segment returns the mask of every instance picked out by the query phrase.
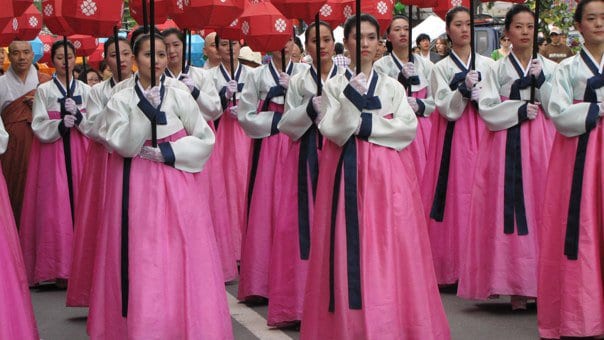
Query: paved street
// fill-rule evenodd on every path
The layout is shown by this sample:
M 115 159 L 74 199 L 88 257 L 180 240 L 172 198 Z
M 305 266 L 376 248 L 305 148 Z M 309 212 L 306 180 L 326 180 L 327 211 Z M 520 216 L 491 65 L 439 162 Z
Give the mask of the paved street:
M 501 340 L 521 340 L 538 339 L 536 319 L 536 310 L 534 304 L 530 304 L 527 311 L 513 312 L 507 300 L 502 299 L 485 302 L 466 301 L 456 297 L 451 289 L 442 289 L 441 294 L 449 322 L 453 339 L 464 340 L 470 339 Z M 87 308 L 64 308 L 65 298 L 65 291 L 53 289 L 49 287 L 32 290 L 32 296 L 41 339 L 47 340 L 58 340 L 67 339 L 72 340 L 87 339 L 86 332 L 86 324 Z M 235 298 L 238 285 L 228 285 L 227 290 L 227 296 L 231 313 L 235 338 L 239 340 L 266 339 L 299 339 L 299 332 L 295 330 L 287 330 L 269 329 L 266 325 L 267 306 L 258 306 L 251 308 L 237 302 Z

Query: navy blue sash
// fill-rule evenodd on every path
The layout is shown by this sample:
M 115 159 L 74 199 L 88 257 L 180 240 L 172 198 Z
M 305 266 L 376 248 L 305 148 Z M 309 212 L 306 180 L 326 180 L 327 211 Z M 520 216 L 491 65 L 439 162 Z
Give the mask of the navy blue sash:
M 447 191 L 449 174 L 451 151 L 452 142 L 454 133 L 455 121 L 448 121 L 445 134 L 438 177 L 433 202 L 430 213 L 430 217 L 436 221 L 441 222 L 443 221 L 446 202 L 446 195 Z M 461 71 L 455 74 L 453 78 L 449 84 L 449 88 L 453 91 L 458 89 L 465 88 L 465 78 L 469 70 L 452 54 L 448 55 L 451 59 Z
M 137 105 L 147 118 L 152 122 L 155 120 L 158 125 L 167 125 L 166 114 L 159 109 L 163 103 L 164 96 L 165 92 L 164 80 L 163 76 L 161 80 L 160 91 L 161 101 L 158 107 L 156 108 L 149 102 L 142 92 L 139 86 L 136 83 L 134 87 L 139 100 Z M 138 83 L 138 75 L 136 80 Z
M 67 97 L 66 91 L 63 86 L 55 76 L 52 77 L 53 81 L 63 97 L 57 100 L 60 104 L 61 117 L 64 117 L 67 113 L 65 109 L 65 100 Z M 76 80 L 72 80 L 70 88 L 71 96 L 70 98 L 74 100 L 77 105 L 81 105 L 83 101 L 80 95 L 75 96 L 74 94 L 76 89 L 76 85 L 77 81 Z
M 587 148 L 591 131 L 597 125 L 598 114 L 597 110 L 589 110 L 586 122 L 587 131 L 583 134 L 579 136 L 573 173 L 568 214 L 567 226 L 564 245 L 564 254 L 570 260 L 578 260 L 579 236 L 581 202 L 584 170 Z M 584 50 L 580 50 L 580 55 L 584 62 L 592 72 L 594 76 L 588 79 L 584 95 L 584 102 L 598 103 L 595 91 L 602 86 L 602 75 L 598 68 L 588 56 Z
M 360 262 L 360 245 L 359 226 L 358 205 L 357 172 L 357 154 L 356 147 L 357 137 L 363 141 L 363 138 L 353 135 L 345 144 L 342 149 L 335 175 L 332 202 L 330 234 L 330 257 L 329 259 L 330 291 L 329 312 L 335 312 L 335 242 L 336 222 L 338 211 L 339 194 L 343 174 L 344 186 L 346 235 L 348 295 L 350 309 L 362 309 L 361 283 Z M 368 97 L 373 97 L 377 83 L 378 75 L 374 71 L 367 94 Z M 364 107 L 360 109 L 361 111 L 368 108 Z M 371 115 L 367 114 L 370 120 Z
M 266 96 L 262 106 L 261 111 L 268 111 L 268 107 L 272 99 L 276 97 L 285 96 L 286 89 L 279 84 L 279 76 L 274 68 L 272 63 L 269 63 L 268 66 L 270 72 L 273 79 L 277 85 L 270 88 Z M 293 72 L 293 63 L 290 64 L 286 71 L 287 74 L 291 75 L 291 72 Z
M 528 235 L 528 229 L 524 199 L 522 168 L 522 162 L 521 131 L 520 126 L 523 120 L 519 120 L 519 123 L 507 130 L 505 157 L 504 192 L 504 234 L 513 234 L 516 221 L 518 235 Z M 510 55 L 509 60 L 520 78 L 515 80 L 511 88 L 510 99 L 515 100 L 521 100 L 520 94 L 520 90 L 527 88 L 532 84 L 532 76 L 524 76 L 524 72 L 514 57 Z
M 237 86 L 237 92 L 242 92 L 244 85 L 244 83 L 239 83 L 240 76 L 243 68 L 241 64 L 239 64 L 237 70 L 235 71 L 234 78 L 238 83 Z M 232 98 L 226 98 L 226 86 L 223 86 L 219 93 L 223 110 L 225 110 L 228 105 L 228 101 Z M 228 82 L 232 79 L 222 64 L 219 67 L 224 79 Z

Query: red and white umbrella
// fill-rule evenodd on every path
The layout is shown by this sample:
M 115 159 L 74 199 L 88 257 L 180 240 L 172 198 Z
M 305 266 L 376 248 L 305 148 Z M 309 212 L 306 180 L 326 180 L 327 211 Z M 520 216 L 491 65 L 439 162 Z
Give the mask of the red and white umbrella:
M 17 17 L 21 16 L 30 6 L 34 4 L 34 0 L 11 0 L 13 5 L 14 15 Z
M 42 11 L 43 19 L 44 23 L 49 30 L 55 34 L 60 35 L 70 35 L 75 33 L 72 28 L 67 21 L 62 15 L 63 12 L 64 0 L 42 0 Z
M 42 41 L 43 45 L 43 54 L 42 58 L 37 62 L 42 63 L 50 63 L 51 61 L 50 53 L 52 45 L 56 40 L 53 36 L 46 34 L 41 34 L 37 37 Z
M 328 0 L 321 8 L 319 12 L 320 16 L 320 20 L 324 21 L 330 24 L 331 27 L 334 28 L 341 24 L 343 24 L 347 19 L 353 15 L 355 2 L 354 0 Z
M 35 39 L 42 27 L 42 15 L 35 5 L 31 4 L 25 11 L 22 15 L 18 17 L 18 23 L 19 29 L 17 37 L 20 40 L 27 40 L 27 41 Z
M 190 0 L 186 1 L 180 0 L 174 0 L 177 10 L 182 10 L 182 13 L 177 13 L 171 16 L 178 26 L 182 28 L 192 29 L 217 28 L 228 26 L 243 13 L 245 0 Z
M 309 23 L 315 20 L 315 17 L 322 7 L 326 2 L 326 0 L 271 0 L 271 2 L 282 14 L 288 18 L 293 19 L 301 19 Z
M 98 38 L 88 35 L 75 34 L 75 35 L 68 36 L 68 40 L 71 41 L 76 49 L 76 55 L 81 56 L 89 56 L 95 52 L 99 45 Z
M 113 27 L 121 27 L 121 22 L 124 4 L 124 0 L 63 0 L 61 16 L 66 19 L 69 24 L 73 29 L 75 33 L 91 35 L 97 37 L 109 36 L 113 34 Z
M 154 14 L 156 23 L 164 23 L 168 20 L 168 16 L 173 15 L 172 9 L 174 5 L 171 0 L 155 0 L 154 7 Z M 143 0 L 130 0 L 129 5 L 131 17 L 140 25 L 146 24 L 144 23 Z M 146 10 L 148 15 L 149 10 L 148 3 L 150 2 L 146 1 L 147 6 Z M 157 25 L 157 26 L 159 30 L 159 25 Z
M 282 14 L 278 10 L 273 4 L 268 1 L 258 0 L 252 0 L 247 3 L 243 13 L 240 17 L 242 32 L 245 40 L 252 50 L 263 52 L 277 51 L 282 49 L 291 38 L 292 34 L 292 23 Z

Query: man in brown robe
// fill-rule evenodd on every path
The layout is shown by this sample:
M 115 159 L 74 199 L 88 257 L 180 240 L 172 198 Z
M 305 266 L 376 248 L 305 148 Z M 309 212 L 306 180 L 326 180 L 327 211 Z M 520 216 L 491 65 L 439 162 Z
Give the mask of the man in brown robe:
M 7 150 L 0 158 L 3 173 L 6 180 L 10 199 L 17 226 L 19 224 L 31 144 L 34 137 L 31 127 L 33 98 L 38 84 L 50 80 L 50 76 L 38 72 L 32 63 L 34 55 L 30 42 L 25 41 L 13 41 L 9 46 L 8 58 L 10 62 L 10 66 L 4 75 L 0 77 L 0 116 L 9 135 L 9 140 Z

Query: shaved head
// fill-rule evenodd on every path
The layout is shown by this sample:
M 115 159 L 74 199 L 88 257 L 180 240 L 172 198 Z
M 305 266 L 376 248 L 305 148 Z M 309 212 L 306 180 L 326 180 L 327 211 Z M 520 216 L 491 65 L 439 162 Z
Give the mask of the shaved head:
M 28 50 L 33 52 L 33 50 L 30 42 L 28 41 L 22 41 L 16 40 L 12 42 L 11 43 L 8 48 L 9 49 L 9 53 L 10 55 L 11 51 L 18 50 L 24 50 L 28 49 Z

